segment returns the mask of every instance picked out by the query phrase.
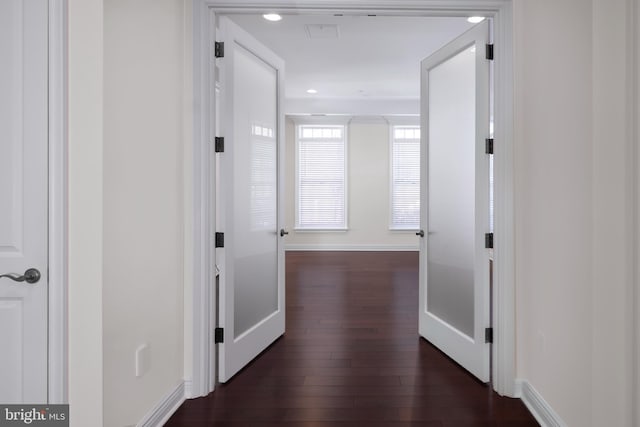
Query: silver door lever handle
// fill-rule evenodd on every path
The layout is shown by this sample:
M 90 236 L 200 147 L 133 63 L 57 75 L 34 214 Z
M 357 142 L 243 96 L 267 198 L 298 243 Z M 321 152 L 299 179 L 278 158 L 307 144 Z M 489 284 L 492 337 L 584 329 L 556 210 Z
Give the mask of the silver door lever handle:
M 8 278 L 14 281 L 19 282 L 26 282 L 32 284 L 36 283 L 41 279 L 41 274 L 38 270 L 34 268 L 30 268 L 25 271 L 24 275 L 12 274 L 6 274 L 0 275 L 0 278 Z

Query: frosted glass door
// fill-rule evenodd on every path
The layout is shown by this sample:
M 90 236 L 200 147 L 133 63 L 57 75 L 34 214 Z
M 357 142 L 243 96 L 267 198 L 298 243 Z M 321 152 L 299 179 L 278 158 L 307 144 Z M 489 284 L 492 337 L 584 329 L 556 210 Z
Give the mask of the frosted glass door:
M 221 98 L 222 119 L 219 127 L 225 139 L 225 151 L 220 156 L 222 201 L 224 214 L 225 243 L 222 251 L 224 261 L 221 276 L 220 310 L 221 314 L 220 324 L 224 329 L 224 341 L 221 345 L 219 378 L 222 382 L 227 380 L 284 332 L 284 285 L 282 272 L 283 258 L 279 222 L 280 148 L 281 130 L 278 105 L 283 67 L 279 59 L 229 20 L 222 18 L 220 32 L 224 35 L 225 57 L 218 60 L 223 67 Z
M 489 159 L 484 150 L 484 140 L 489 137 L 489 66 L 485 54 L 488 32 L 488 25 L 483 22 L 422 62 L 422 80 L 423 90 L 422 107 L 424 155 L 423 161 L 422 224 L 426 232 L 421 244 L 420 333 L 426 338 L 483 381 L 489 381 L 489 346 L 485 342 L 484 330 L 489 324 L 489 288 L 488 253 L 484 246 L 484 234 L 489 231 Z

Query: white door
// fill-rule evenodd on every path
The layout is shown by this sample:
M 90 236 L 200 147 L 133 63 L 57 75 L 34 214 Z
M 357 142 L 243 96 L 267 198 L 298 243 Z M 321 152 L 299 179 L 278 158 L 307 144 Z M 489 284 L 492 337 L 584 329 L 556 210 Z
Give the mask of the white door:
M 220 71 L 220 118 L 216 136 L 224 137 L 224 151 L 219 157 L 220 173 L 220 232 L 224 232 L 224 247 L 217 250 L 221 266 L 219 296 L 219 326 L 223 328 L 223 340 L 219 349 L 219 380 L 224 383 L 285 332 L 284 267 L 282 198 L 283 178 L 283 119 L 280 107 L 283 87 L 284 62 L 272 52 L 228 19 L 221 16 L 218 41 L 224 42 L 224 57 L 218 59 L 217 65 Z
M 47 403 L 47 223 L 48 73 L 48 0 L 2 0 L 0 6 L 0 276 L 0 306 L 0 403 Z
M 485 246 L 485 233 L 489 232 L 489 157 L 485 153 L 485 139 L 489 137 L 489 62 L 486 57 L 489 29 L 486 20 L 421 62 L 422 178 L 421 205 L 421 221 L 424 232 L 420 245 L 419 331 L 421 335 L 481 380 L 487 382 L 490 376 L 490 344 L 485 342 L 485 330 L 490 324 L 489 253 Z

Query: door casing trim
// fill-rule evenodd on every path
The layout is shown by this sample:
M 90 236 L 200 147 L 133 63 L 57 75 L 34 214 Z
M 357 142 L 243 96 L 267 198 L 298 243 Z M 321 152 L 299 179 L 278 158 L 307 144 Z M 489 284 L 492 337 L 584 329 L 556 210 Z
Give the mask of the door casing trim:
M 640 172 L 638 168 L 640 164 L 640 78 L 638 74 L 640 70 L 640 2 L 636 0 L 628 0 L 627 29 L 627 71 L 628 79 L 627 84 L 629 88 L 627 100 L 628 115 L 627 117 L 628 159 L 631 172 L 631 183 L 629 187 L 631 191 L 629 198 L 632 210 L 630 219 L 633 232 L 629 263 L 632 269 L 631 274 L 632 279 L 631 300 L 633 321 L 632 326 L 632 364 L 633 376 L 631 390 L 631 402 L 638 402 L 640 398 L 640 264 L 636 263 L 640 255 Z M 640 425 L 640 405 L 632 405 L 633 411 L 631 415 L 634 425 Z
M 193 312 L 189 314 L 193 323 L 192 386 L 191 397 L 204 396 L 214 390 L 215 349 L 211 339 L 216 313 L 214 285 L 215 277 L 215 252 L 212 248 L 211 239 L 215 227 L 213 192 L 215 172 L 211 157 L 210 140 L 215 134 L 215 124 L 209 119 L 215 116 L 215 83 L 211 80 L 214 73 L 213 49 L 215 21 L 215 13 L 263 13 L 265 9 L 303 13 L 357 12 L 393 15 L 460 16 L 479 14 L 492 17 L 495 44 L 494 135 L 497 149 L 494 158 L 495 196 L 494 263 L 493 311 L 494 343 L 492 359 L 493 389 L 502 395 L 516 397 L 515 366 L 516 359 L 515 336 L 514 171 L 514 123 L 513 9 L 511 0 L 425 0 L 419 1 L 395 0 L 278 0 L 194 0 L 193 15 L 194 47 L 193 62 L 194 100 L 193 145 L 194 178 L 193 225 L 194 256 L 193 261 Z
M 49 116 L 48 141 L 49 148 L 48 159 L 49 170 L 48 177 L 48 284 L 49 288 L 48 309 L 48 403 L 53 404 L 68 403 L 68 335 L 67 310 L 68 306 L 67 277 L 67 106 L 67 0 L 49 0 L 49 63 L 48 67 L 49 83 L 49 99 L 48 112 Z

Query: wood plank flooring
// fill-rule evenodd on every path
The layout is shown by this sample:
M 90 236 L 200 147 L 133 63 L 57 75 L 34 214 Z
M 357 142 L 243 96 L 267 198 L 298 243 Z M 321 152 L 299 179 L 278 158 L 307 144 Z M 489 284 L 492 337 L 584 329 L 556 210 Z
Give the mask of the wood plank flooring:
M 436 427 L 495 426 L 539 426 L 520 400 L 501 397 L 482 384 L 417 334 L 418 258 L 415 252 L 288 252 L 287 257 L 287 308 L 286 333 L 227 384 L 220 385 L 210 396 L 186 401 L 165 425 L 170 427 L 225 426 L 363 426 L 367 427 L 422 426 Z

